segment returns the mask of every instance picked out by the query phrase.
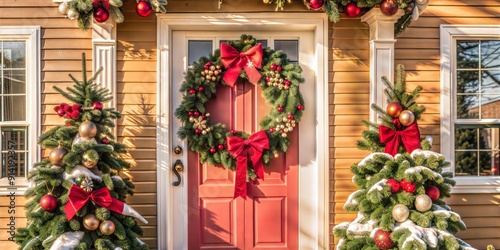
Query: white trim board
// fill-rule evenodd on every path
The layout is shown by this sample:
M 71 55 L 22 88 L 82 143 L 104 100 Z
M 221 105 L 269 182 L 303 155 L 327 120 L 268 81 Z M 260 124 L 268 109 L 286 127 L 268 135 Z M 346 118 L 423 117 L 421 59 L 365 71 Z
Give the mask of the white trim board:
M 175 89 L 171 89 L 172 76 L 170 74 L 172 68 L 171 55 L 173 31 L 215 30 L 220 31 L 236 30 L 244 33 L 248 30 L 268 31 L 277 30 L 299 31 L 304 30 L 313 31 L 315 43 L 315 53 L 313 61 L 317 64 L 310 67 L 315 69 L 315 106 L 316 112 L 313 116 L 316 138 L 315 162 L 309 165 L 303 164 L 299 169 L 299 249 L 328 249 L 329 224 L 328 215 L 328 176 L 329 170 L 328 159 L 328 21 L 324 13 L 293 13 L 237 13 L 226 14 L 212 13 L 199 13 L 195 14 L 158 14 L 158 34 L 157 93 L 157 177 L 158 217 L 158 249 L 179 249 L 172 245 L 175 230 L 180 230 L 180 225 L 173 225 L 173 218 L 177 215 L 172 213 L 174 207 L 179 205 L 172 202 L 184 199 L 174 197 L 185 196 L 181 187 L 174 187 L 171 183 L 175 180 L 171 170 L 175 157 L 171 154 L 175 137 L 171 135 L 172 125 L 168 123 L 172 120 L 172 113 L 175 108 L 165 97 L 170 97 Z M 187 241 L 186 231 L 183 241 Z M 182 173 L 184 180 L 186 171 Z

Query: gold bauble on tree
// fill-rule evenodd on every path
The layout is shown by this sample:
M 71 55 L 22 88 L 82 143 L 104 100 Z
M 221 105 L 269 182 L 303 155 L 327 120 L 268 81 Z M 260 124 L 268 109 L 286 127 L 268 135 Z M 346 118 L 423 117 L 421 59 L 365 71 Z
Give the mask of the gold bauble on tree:
M 92 149 L 89 149 L 83 154 L 82 159 L 82 165 L 90 169 L 91 168 L 95 167 L 97 163 L 99 160 L 99 156 L 98 152 Z
M 431 198 L 427 195 L 423 194 L 419 195 L 415 198 L 415 207 L 418 211 L 423 212 L 428 211 L 432 206 L 432 202 Z
M 95 124 L 89 121 L 85 121 L 81 123 L 79 127 L 79 136 L 85 139 L 91 139 L 95 137 L 97 133 L 97 128 Z
M 115 226 L 113 222 L 109 220 L 102 221 L 99 227 L 100 231 L 105 235 L 109 235 L 113 234 L 115 230 Z
M 393 102 L 388 105 L 386 110 L 387 114 L 393 118 L 397 118 L 400 114 L 402 112 L 403 108 L 400 103 L 397 102 Z
M 410 111 L 408 110 L 403 110 L 399 116 L 399 120 L 403 126 L 408 126 L 414 123 L 415 119 L 415 118 L 414 114 Z
M 49 159 L 52 165 L 61 166 L 65 165 L 64 164 L 62 160 L 64 156 L 67 152 L 63 147 L 59 146 L 56 148 L 52 149 L 52 150 L 49 155 Z
M 91 231 L 96 230 L 99 226 L 99 221 L 94 214 L 88 214 L 84 216 L 83 221 L 84 228 Z
M 397 204 L 392 210 L 392 214 L 394 218 L 397 222 L 402 222 L 406 221 L 409 216 L 409 210 L 407 206 L 402 204 Z

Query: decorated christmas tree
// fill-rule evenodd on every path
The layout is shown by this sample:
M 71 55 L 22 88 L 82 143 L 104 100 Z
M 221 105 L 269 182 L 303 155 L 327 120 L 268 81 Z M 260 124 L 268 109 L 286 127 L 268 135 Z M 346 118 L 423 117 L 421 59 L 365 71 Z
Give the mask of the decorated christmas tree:
M 87 79 L 85 63 L 85 55 L 82 56 L 83 78 L 80 82 L 71 75 L 74 85 L 64 90 L 54 86 L 56 90 L 73 104 L 63 103 L 55 107 L 57 115 L 65 118 L 64 125 L 54 127 L 43 133 L 38 141 L 42 148 L 50 152 L 48 158 L 36 163 L 29 176 L 30 181 L 36 185 L 24 194 L 29 200 L 26 206 L 27 227 L 19 229 L 15 239 L 22 249 L 110 249 L 114 250 L 127 249 L 148 249 L 148 246 L 138 239 L 138 235 L 142 235 L 142 230 L 135 219 L 148 223 L 142 216 L 124 202 L 127 196 L 133 194 L 134 185 L 129 179 L 120 177 L 122 171 L 129 169 L 130 165 L 123 157 L 127 151 L 124 145 L 115 141 L 112 129 L 115 125 L 114 120 L 121 117 L 120 113 L 113 108 L 104 108 L 103 104 L 111 99 L 110 91 L 93 82 L 97 76 Z
M 369 129 L 363 132 L 363 140 L 358 141 L 358 148 L 373 151 L 370 155 L 350 168 L 354 175 L 353 180 L 358 189 L 349 196 L 344 206 L 345 210 L 358 212 L 355 221 L 341 223 L 334 227 L 334 234 L 340 238 L 336 249 L 448 249 L 473 249 L 470 245 L 455 236 L 458 231 L 467 229 L 459 214 L 453 212 L 443 199 L 450 196 L 451 187 L 455 185 L 452 173 L 442 171 L 449 163 L 441 154 L 431 151 L 432 137 L 421 140 L 417 122 L 426 108 L 415 103 L 422 87 L 415 88 L 412 92 L 406 93 L 405 71 L 403 65 L 397 65 L 394 86 L 384 77 L 383 81 L 386 86 L 385 93 L 389 102 L 386 111 L 376 105 L 371 106 L 379 115 L 380 125 L 369 121 L 362 121 Z

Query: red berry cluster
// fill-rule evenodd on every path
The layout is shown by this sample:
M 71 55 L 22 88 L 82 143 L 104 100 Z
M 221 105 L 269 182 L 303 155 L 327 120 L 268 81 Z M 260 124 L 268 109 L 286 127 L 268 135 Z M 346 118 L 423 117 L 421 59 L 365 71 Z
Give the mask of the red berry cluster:
M 61 104 L 55 107 L 54 109 L 56 112 L 58 116 L 63 117 L 63 116 L 70 119 L 77 119 L 79 118 L 82 111 L 81 106 L 78 104 L 74 104 L 71 106 L 65 103 L 61 103 Z
M 416 184 L 410 181 L 408 181 L 404 179 L 400 181 L 394 180 L 396 179 L 391 178 L 385 183 L 391 187 L 391 191 L 392 193 L 396 193 L 401 189 L 409 193 L 414 193 L 416 190 Z

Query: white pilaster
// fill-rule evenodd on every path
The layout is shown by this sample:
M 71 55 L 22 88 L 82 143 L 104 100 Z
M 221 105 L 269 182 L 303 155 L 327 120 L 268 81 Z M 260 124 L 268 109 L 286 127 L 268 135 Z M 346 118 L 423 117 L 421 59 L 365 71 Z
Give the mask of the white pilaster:
M 110 19 L 107 22 L 101 23 L 92 22 L 92 36 L 93 70 L 94 74 L 102 65 L 103 70 L 96 80 L 96 83 L 100 84 L 109 89 L 113 97 L 112 101 L 108 103 L 109 107 L 114 107 L 116 104 L 116 27 L 115 22 Z
M 381 79 L 382 76 L 386 76 L 389 81 L 393 82 L 394 66 L 394 45 L 396 41 L 394 37 L 394 25 L 397 21 L 405 12 L 400 8 L 394 16 L 387 16 L 382 13 L 379 8 L 373 8 L 362 16 L 360 21 L 368 23 L 370 30 L 370 106 L 372 102 L 383 108 L 387 106 L 385 93 L 384 92 L 385 87 Z M 377 113 L 370 108 L 370 121 L 374 122 L 377 121 Z

